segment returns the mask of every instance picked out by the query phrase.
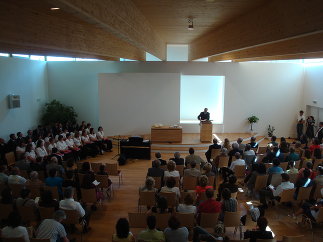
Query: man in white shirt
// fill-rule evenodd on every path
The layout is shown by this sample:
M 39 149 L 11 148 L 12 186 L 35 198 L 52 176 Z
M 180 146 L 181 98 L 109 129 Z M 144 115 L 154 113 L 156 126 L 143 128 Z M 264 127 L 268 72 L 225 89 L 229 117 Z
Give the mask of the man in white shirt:
M 67 234 L 64 227 L 61 223 L 65 218 L 66 220 L 66 215 L 64 211 L 62 210 L 58 210 L 54 212 L 53 219 L 46 219 L 42 221 L 36 232 L 36 238 L 39 239 L 50 239 L 50 242 L 54 242 L 59 241 L 69 242 L 69 239 L 67 238 Z
M 74 200 L 73 198 L 74 192 L 72 187 L 69 187 L 65 189 L 64 194 L 64 200 L 61 200 L 59 204 L 60 209 L 69 210 L 76 210 L 81 218 L 86 222 L 86 225 L 84 227 L 84 232 L 87 232 L 89 228 L 88 226 L 89 224 L 90 217 L 90 213 L 83 208 L 79 202 L 75 201 Z
M 238 152 L 236 152 L 235 155 L 236 160 L 231 163 L 230 168 L 234 173 L 234 170 L 235 166 L 240 165 L 245 165 L 245 160 L 241 159 L 241 154 Z
M 13 169 L 12 167 L 11 175 L 9 175 L 8 180 L 8 184 L 25 184 L 27 180 L 23 177 L 22 177 L 19 175 L 20 171 L 18 167 L 14 167 Z
M 303 132 L 303 126 L 305 122 L 306 119 L 305 118 L 304 112 L 301 110 L 299 113 L 297 120 L 297 137 L 299 141 L 301 136 L 302 136 Z
M 282 183 L 279 185 L 278 185 L 276 189 L 273 187 L 271 186 L 267 188 L 269 189 L 264 189 L 260 191 L 259 190 L 260 201 L 266 208 L 267 206 L 266 196 L 267 198 L 268 196 L 271 200 L 274 199 L 279 200 L 282 193 L 285 190 L 293 189 L 294 188 L 294 184 L 289 181 L 290 178 L 288 174 L 284 173 L 281 174 L 282 178 Z

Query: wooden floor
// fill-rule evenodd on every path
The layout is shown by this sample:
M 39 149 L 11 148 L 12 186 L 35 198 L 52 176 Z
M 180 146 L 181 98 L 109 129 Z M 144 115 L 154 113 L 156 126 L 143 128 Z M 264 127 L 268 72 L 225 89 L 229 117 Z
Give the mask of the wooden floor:
M 120 167 L 123 175 L 123 183 L 118 189 L 118 182 L 116 177 L 112 177 L 113 183 L 114 181 L 115 193 L 114 198 L 110 201 L 105 201 L 101 207 L 99 207 L 97 211 L 93 212 L 90 225 L 92 229 L 89 233 L 83 236 L 83 241 L 99 242 L 104 241 L 111 241 L 111 237 L 115 230 L 115 224 L 118 219 L 122 217 L 127 217 L 128 212 L 137 212 L 138 189 L 144 182 L 147 170 L 151 166 L 151 162 L 148 160 L 133 160 L 128 162 L 125 166 Z M 266 216 L 269 221 L 269 226 L 275 235 L 277 240 L 281 240 L 283 235 L 297 235 L 304 234 L 307 236 L 300 241 L 312 241 L 312 231 L 305 227 L 296 224 L 294 220 L 287 216 L 290 211 L 284 208 L 274 207 L 266 211 Z M 108 162 L 117 154 L 113 151 L 89 160 L 91 162 Z M 314 229 L 314 241 L 318 242 L 323 240 L 323 227 Z M 255 228 L 255 224 L 248 223 L 247 229 Z M 241 193 L 240 196 L 241 201 L 246 201 L 245 197 Z M 166 159 L 172 156 L 168 154 L 162 157 Z M 229 236 L 233 236 L 232 232 L 229 231 Z

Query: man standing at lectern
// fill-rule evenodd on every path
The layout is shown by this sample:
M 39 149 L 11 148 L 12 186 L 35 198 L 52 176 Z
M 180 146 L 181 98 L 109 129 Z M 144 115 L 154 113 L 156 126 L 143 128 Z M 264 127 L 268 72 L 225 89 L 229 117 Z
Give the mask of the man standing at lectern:
M 207 108 L 205 108 L 203 113 L 202 111 L 197 118 L 199 119 L 197 120 L 203 121 L 211 119 L 210 118 L 210 113 L 209 113 Z

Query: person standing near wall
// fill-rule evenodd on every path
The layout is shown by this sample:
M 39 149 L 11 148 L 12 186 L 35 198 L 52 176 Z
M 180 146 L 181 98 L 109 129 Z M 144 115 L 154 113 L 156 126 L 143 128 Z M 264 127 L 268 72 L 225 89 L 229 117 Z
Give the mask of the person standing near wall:
M 301 135 L 302 137 L 303 131 L 303 126 L 305 122 L 304 110 L 303 112 L 302 109 L 299 113 L 299 115 L 297 119 L 297 139 L 300 140 Z

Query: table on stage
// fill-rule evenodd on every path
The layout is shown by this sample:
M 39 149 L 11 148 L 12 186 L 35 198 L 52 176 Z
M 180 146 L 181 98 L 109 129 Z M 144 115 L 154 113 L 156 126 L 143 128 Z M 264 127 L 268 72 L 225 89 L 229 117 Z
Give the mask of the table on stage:
M 167 126 L 164 126 L 160 127 L 151 127 L 151 142 L 158 142 L 173 143 L 178 143 L 182 142 L 182 128 L 179 128 Z

